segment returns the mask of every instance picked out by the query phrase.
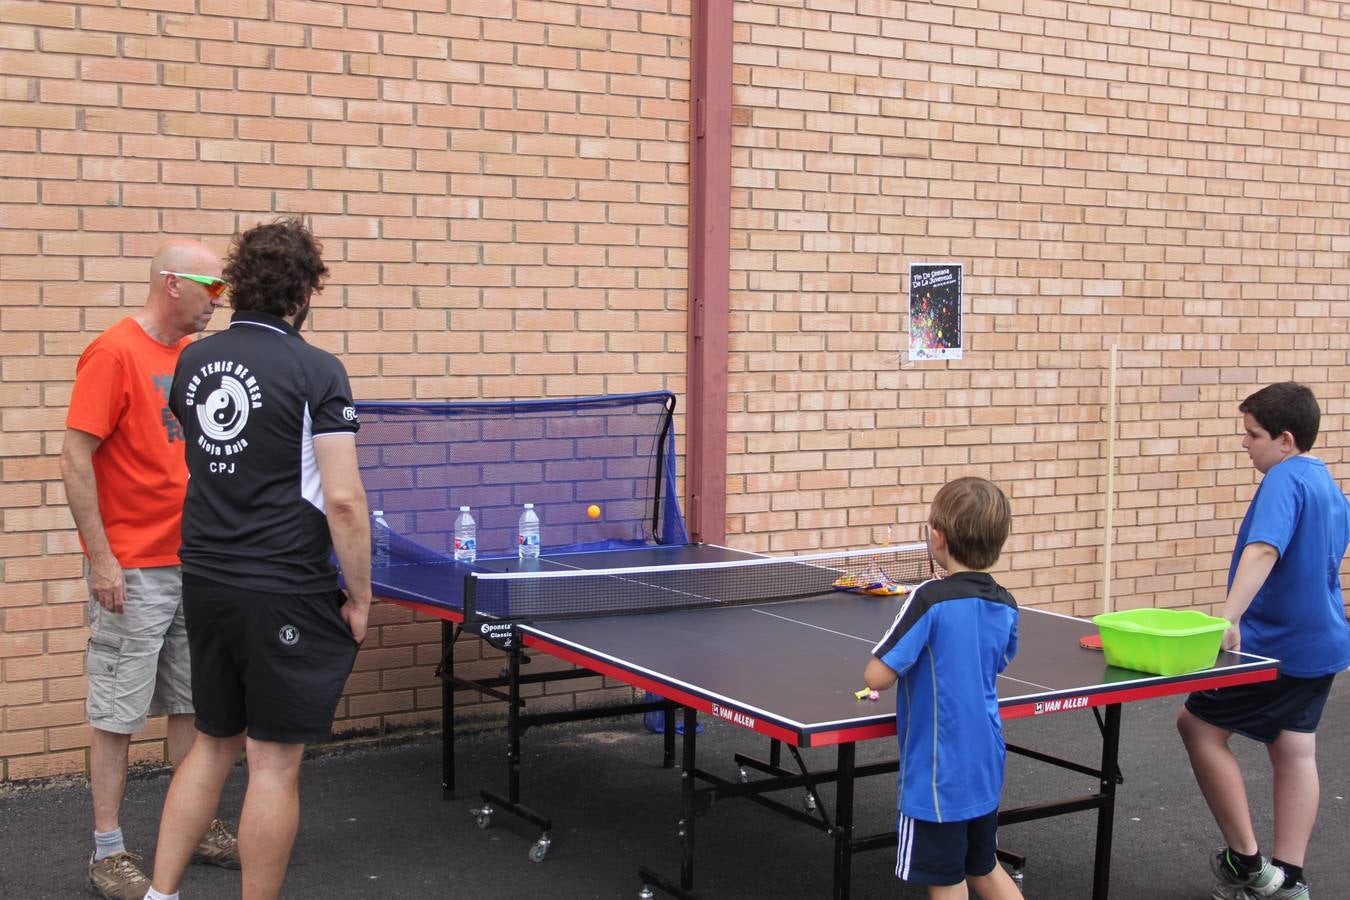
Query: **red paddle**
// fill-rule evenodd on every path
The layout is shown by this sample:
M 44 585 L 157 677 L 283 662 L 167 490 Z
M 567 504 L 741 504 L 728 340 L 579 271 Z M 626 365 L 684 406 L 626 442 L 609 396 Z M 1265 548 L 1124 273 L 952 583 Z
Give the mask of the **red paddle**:
M 1080 638 L 1079 643 L 1080 647 L 1093 650 L 1102 650 L 1102 642 L 1100 634 L 1090 634 Z

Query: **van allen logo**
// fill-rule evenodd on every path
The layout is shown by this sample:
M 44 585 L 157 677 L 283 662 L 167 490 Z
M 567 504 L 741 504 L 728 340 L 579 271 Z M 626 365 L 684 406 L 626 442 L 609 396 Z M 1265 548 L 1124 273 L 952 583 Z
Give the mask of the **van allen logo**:
M 262 406 L 261 388 L 256 378 L 247 367 L 235 362 L 217 361 L 203 366 L 191 378 L 186 389 L 184 403 L 189 408 L 194 408 L 200 430 L 195 443 L 203 451 L 212 456 L 231 456 L 248 448 L 248 439 L 242 436 L 251 411 Z
M 1086 696 L 1080 696 L 1036 702 L 1033 709 L 1033 715 L 1039 715 L 1086 708 L 1090 706 L 1090 698 Z
M 283 645 L 288 646 L 293 646 L 298 643 L 300 637 L 298 628 L 290 623 L 281 627 L 278 632 L 278 638 Z

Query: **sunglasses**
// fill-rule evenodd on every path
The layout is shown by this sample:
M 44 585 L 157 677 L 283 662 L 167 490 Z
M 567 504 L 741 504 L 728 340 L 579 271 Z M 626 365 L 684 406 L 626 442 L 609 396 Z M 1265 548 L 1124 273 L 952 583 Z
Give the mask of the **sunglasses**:
M 189 280 L 202 285 L 212 299 L 219 298 L 228 289 L 228 284 L 222 278 L 162 270 L 158 274 L 162 276 L 171 275 L 183 279 Z

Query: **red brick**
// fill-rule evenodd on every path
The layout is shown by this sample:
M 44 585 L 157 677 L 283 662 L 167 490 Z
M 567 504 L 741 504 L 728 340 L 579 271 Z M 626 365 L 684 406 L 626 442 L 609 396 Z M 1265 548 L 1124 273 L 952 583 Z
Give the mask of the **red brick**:
M 29 755 L 8 757 L 4 769 L 4 779 L 18 781 L 64 775 L 81 774 L 87 771 L 85 751 L 66 751 L 41 755 Z
M 48 703 L 35 706 L 24 706 L 7 709 L 5 718 L 7 730 L 24 730 L 74 724 L 83 721 L 85 713 L 84 703 L 72 701 L 61 703 Z M 17 667 L 18 663 L 9 660 L 6 668 Z

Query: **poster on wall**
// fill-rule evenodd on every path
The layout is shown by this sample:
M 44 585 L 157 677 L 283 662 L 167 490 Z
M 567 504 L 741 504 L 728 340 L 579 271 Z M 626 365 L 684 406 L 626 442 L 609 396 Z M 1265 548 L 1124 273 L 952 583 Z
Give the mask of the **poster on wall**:
M 953 263 L 911 263 L 910 268 L 909 322 L 909 360 L 962 359 L 963 334 L 962 321 L 962 265 Z

